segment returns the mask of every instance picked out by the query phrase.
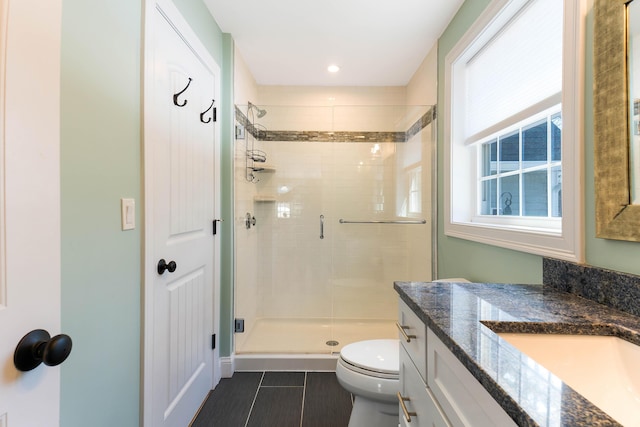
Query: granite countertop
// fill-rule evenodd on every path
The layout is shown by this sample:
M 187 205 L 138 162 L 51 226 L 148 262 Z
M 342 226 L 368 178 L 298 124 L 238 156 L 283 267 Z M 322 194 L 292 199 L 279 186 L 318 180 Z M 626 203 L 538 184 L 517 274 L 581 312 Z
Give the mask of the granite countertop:
M 524 355 L 496 334 L 501 332 L 615 335 L 640 345 L 640 317 L 622 312 L 572 294 L 541 285 L 515 285 L 507 284 L 395 282 L 394 287 L 402 299 L 443 342 L 484 387 L 519 426 L 561 427 L 568 426 L 620 426 L 616 421 L 545 369 Z

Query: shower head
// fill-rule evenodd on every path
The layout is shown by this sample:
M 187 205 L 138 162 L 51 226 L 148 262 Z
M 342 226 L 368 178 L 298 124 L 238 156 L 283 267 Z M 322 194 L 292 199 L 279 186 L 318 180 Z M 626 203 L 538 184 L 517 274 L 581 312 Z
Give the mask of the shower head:
M 258 118 L 260 118 L 264 117 L 267 113 L 267 111 L 258 107 L 250 102 L 248 104 L 248 110 L 254 109 Z

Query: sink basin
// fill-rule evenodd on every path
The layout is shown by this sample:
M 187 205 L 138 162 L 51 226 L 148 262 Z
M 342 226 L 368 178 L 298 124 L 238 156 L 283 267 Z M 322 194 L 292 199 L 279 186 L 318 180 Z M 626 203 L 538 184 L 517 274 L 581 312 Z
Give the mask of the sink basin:
M 624 426 L 640 426 L 640 346 L 613 336 L 507 333 L 499 333 L 498 335 L 559 378 L 598 407 Z

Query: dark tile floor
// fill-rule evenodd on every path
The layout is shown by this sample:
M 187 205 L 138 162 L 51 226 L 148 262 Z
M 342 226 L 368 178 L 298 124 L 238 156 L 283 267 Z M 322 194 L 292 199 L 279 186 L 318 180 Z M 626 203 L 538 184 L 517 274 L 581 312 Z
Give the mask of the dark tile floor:
M 218 386 L 209 395 L 200 412 L 191 425 L 193 427 L 307 427 L 347 427 L 352 405 L 352 396 L 340 386 L 333 372 L 238 372 L 228 379 L 222 379 Z

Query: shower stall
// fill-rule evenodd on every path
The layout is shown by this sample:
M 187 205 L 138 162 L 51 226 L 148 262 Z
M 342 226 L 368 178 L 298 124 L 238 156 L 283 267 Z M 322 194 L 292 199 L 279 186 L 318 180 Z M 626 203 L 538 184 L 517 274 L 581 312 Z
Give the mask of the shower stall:
M 432 279 L 433 194 L 435 163 L 435 108 L 428 106 L 258 106 L 250 104 L 236 107 L 235 174 L 235 349 L 237 370 L 264 368 L 251 361 L 284 360 L 281 369 L 292 367 L 291 359 L 333 359 L 344 345 L 358 340 L 396 337 L 397 296 L 393 288 L 393 281 L 423 281 Z

